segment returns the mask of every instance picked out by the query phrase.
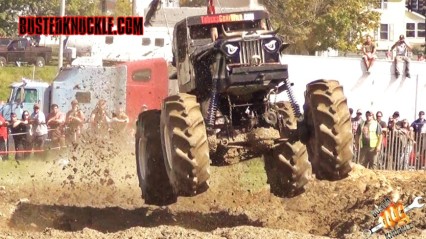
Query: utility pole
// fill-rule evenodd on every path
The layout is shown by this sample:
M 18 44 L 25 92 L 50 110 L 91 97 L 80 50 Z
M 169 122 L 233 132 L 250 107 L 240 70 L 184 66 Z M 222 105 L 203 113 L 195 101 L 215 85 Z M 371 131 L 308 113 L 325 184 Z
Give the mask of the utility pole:
M 137 16 L 137 0 L 132 0 L 132 16 Z
M 60 35 L 59 49 L 58 64 L 58 72 L 59 72 L 63 65 L 63 54 L 64 50 L 63 35 Z M 65 15 L 65 0 L 61 0 L 60 9 L 60 17 L 66 16 Z

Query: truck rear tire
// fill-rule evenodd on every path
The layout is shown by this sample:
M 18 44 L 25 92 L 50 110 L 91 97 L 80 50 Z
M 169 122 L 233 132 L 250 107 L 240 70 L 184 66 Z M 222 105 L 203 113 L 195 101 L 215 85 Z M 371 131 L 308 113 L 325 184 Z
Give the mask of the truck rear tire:
M 307 143 L 309 158 L 311 162 L 313 171 L 318 179 L 338 180 L 347 177 L 351 169 L 351 161 L 353 157 L 353 138 L 349 110 L 347 104 L 347 100 L 344 95 L 343 88 L 338 81 L 332 80 L 318 80 L 308 84 L 305 93 L 305 114 L 304 116 L 305 124 L 308 128 L 310 133 L 309 139 Z
M 44 67 L 45 65 L 45 59 L 42 57 L 37 57 L 35 63 L 36 66 L 39 67 Z
M 168 205 L 177 202 L 177 197 L 174 193 L 167 175 L 162 152 L 160 134 L 160 111 L 156 110 L 144 112 L 139 116 L 135 143 L 137 172 L 139 181 L 139 185 L 142 191 L 142 197 L 146 204 L 161 206 Z
M 308 156 L 306 146 L 299 141 L 294 140 L 290 140 L 281 144 L 273 149 L 269 153 L 264 155 L 265 164 L 265 168 L 271 192 L 275 195 L 281 197 L 292 197 L 304 192 L 304 187 L 307 183 L 311 174 L 311 166 L 308 160 Z M 278 102 L 276 105 L 276 109 L 279 115 L 283 119 L 285 127 L 283 134 L 288 137 L 287 131 L 292 130 L 296 130 L 297 126 L 296 120 L 290 102 Z
M 0 57 L 0 67 L 2 67 L 6 66 L 7 62 L 6 58 L 1 56 Z
M 176 194 L 184 196 L 192 196 L 203 192 L 208 189 L 208 180 L 210 176 L 209 169 L 210 165 L 209 150 L 206 129 L 199 105 L 196 100 L 196 96 L 182 93 L 177 95 L 168 97 L 164 101 L 163 109 L 161 113 L 160 127 L 163 152 L 167 173 L 172 184 Z

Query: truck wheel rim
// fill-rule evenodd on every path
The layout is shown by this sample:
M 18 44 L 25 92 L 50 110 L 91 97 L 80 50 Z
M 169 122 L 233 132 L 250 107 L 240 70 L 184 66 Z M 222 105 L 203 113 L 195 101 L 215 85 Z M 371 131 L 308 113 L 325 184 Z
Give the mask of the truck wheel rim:
M 138 142 L 139 146 L 138 155 L 139 161 L 138 159 L 139 166 L 141 173 L 141 177 L 145 182 L 146 174 L 146 168 L 147 164 L 146 159 L 146 139 L 140 138 L 139 138 Z
M 166 155 L 167 163 L 169 168 L 172 169 L 172 159 L 171 144 L 169 132 L 168 126 L 166 125 L 164 125 L 164 140 Z

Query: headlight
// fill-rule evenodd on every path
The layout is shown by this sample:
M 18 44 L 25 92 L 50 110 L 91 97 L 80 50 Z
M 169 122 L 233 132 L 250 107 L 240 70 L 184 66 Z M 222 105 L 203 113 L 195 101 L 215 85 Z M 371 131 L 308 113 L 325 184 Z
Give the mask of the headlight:
M 279 41 L 276 39 L 272 39 L 268 41 L 264 44 L 264 49 L 269 52 L 272 53 L 277 51 L 279 47 Z
M 231 43 L 227 43 L 222 46 L 222 50 L 229 56 L 233 56 L 235 54 L 239 52 L 239 46 L 240 45 Z

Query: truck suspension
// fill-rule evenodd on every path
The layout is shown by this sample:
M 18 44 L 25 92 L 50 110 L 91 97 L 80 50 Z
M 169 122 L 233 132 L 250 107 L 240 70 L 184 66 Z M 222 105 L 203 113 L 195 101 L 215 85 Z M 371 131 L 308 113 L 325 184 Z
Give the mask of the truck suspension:
M 293 90 L 290 83 L 288 78 L 287 78 L 284 83 L 286 87 L 287 91 L 287 94 L 291 104 L 291 106 L 295 115 L 298 120 L 302 115 L 300 111 L 300 108 L 295 99 L 294 95 Z
M 216 56 L 216 62 L 214 66 L 213 71 L 212 83 L 210 100 L 209 104 L 207 118 L 206 120 L 207 124 L 208 129 L 212 129 L 215 123 L 216 115 L 218 104 L 218 95 L 217 91 L 218 85 L 219 75 L 222 69 L 222 57 L 219 53 Z

